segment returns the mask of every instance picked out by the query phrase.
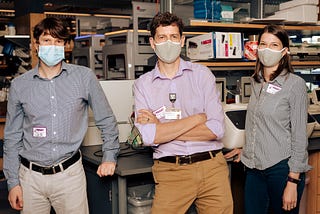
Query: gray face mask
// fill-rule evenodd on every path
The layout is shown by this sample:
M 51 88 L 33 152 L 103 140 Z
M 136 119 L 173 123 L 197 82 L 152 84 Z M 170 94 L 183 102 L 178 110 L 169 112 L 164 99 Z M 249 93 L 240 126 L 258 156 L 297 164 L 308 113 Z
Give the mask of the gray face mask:
M 159 59 L 166 63 L 172 63 L 180 56 L 181 50 L 181 43 L 179 42 L 173 42 L 169 40 L 165 41 L 167 42 L 158 43 L 160 44 L 155 44 L 155 52 Z
M 266 49 L 258 49 L 258 57 L 262 64 L 267 67 L 271 67 L 276 65 L 280 61 L 283 56 L 282 57 L 282 53 L 285 48 L 279 51 L 270 49 L 268 48 L 264 48 Z

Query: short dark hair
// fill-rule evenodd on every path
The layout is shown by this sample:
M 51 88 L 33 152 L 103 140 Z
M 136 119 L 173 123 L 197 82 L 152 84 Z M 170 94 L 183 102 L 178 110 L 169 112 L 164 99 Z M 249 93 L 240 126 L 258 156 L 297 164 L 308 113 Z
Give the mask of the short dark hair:
M 261 32 L 260 32 L 258 40 L 258 44 L 260 44 L 260 42 L 262 34 L 267 33 L 273 34 L 275 36 L 280 40 L 284 49 L 285 47 L 289 49 L 289 37 L 286 31 L 282 27 L 278 25 L 271 24 L 266 26 L 265 26 Z M 286 53 L 281 59 L 279 63 L 279 65 L 276 71 L 270 76 L 270 81 L 274 80 L 277 76 L 281 74 L 281 73 L 285 68 L 287 71 L 287 73 L 292 72 L 290 73 L 294 72 L 291 62 L 290 55 Z M 260 78 L 259 75 L 260 71 L 261 71 L 263 75 L 263 67 L 264 67 L 260 60 L 257 58 L 255 71 L 253 75 L 253 77 L 256 82 L 260 82 Z
M 160 26 L 168 26 L 173 24 L 178 26 L 179 30 L 180 36 L 182 36 L 184 25 L 181 18 L 169 12 L 164 12 L 162 13 L 157 13 L 153 18 L 150 25 L 150 29 L 151 37 L 155 38 L 154 37 L 156 33 L 156 29 Z
M 33 30 L 33 36 L 36 41 L 39 42 L 39 37 L 44 33 L 45 35 L 48 34 L 55 38 L 63 39 L 66 43 L 70 38 L 70 34 L 68 29 L 65 24 L 62 20 L 55 17 L 48 17 L 44 19 L 35 26 Z

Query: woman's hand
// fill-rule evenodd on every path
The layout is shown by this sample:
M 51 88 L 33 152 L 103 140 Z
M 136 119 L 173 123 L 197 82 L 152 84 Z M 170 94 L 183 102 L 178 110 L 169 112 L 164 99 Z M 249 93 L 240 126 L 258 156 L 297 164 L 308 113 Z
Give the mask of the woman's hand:
M 242 149 L 238 148 L 232 150 L 223 156 L 227 159 L 231 159 L 235 162 L 240 162 L 240 155 L 242 151 Z
M 297 184 L 291 182 L 287 182 L 287 184 L 283 194 L 283 209 L 289 211 L 293 209 L 297 206 Z

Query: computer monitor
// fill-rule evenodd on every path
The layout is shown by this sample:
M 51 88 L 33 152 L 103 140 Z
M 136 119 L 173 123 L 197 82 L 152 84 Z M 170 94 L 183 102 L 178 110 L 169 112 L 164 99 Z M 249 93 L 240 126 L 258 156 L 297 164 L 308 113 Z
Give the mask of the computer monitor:
M 227 91 L 226 84 L 226 78 L 222 77 L 218 77 L 220 78 L 216 78 L 216 87 L 217 89 L 220 93 L 221 101 L 222 103 L 226 103 L 226 95 Z
M 250 76 L 244 76 L 242 77 L 241 78 L 241 103 L 248 103 L 251 95 L 251 83 Z
M 320 105 L 320 88 L 316 88 L 312 90 L 312 102 L 315 104 Z

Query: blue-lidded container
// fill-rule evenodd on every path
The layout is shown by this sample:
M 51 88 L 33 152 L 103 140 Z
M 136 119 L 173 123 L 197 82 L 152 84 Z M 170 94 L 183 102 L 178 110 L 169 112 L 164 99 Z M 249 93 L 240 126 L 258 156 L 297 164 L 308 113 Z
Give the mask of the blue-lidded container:
M 212 19 L 212 0 L 195 0 L 193 1 L 194 11 L 194 18 L 203 19 Z
M 194 18 L 200 19 L 204 19 L 214 21 L 219 21 L 221 18 L 221 3 L 220 1 L 212 0 L 195 0 L 193 1 L 194 11 Z

